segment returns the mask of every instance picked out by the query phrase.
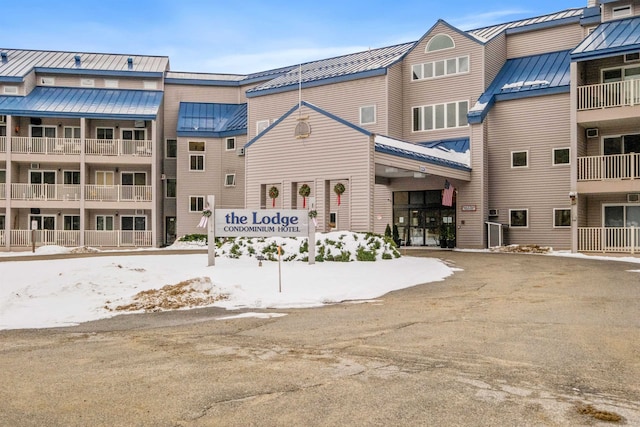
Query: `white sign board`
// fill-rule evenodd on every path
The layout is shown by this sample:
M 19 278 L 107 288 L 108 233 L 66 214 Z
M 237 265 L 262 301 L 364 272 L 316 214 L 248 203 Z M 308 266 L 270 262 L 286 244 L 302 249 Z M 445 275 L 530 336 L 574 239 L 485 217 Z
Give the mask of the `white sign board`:
M 291 237 L 308 237 L 309 233 L 309 219 L 307 210 L 281 210 L 271 209 L 267 210 L 261 209 L 215 209 L 215 237 L 268 237 L 272 236 Z

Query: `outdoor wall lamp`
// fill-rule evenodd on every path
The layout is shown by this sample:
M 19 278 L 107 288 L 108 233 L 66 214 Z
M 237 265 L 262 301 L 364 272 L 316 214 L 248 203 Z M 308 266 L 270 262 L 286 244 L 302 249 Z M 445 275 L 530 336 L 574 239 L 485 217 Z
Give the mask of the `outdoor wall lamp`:
M 570 192 L 569 195 L 570 200 L 571 204 L 571 205 L 575 205 L 577 202 L 578 193 L 576 192 Z

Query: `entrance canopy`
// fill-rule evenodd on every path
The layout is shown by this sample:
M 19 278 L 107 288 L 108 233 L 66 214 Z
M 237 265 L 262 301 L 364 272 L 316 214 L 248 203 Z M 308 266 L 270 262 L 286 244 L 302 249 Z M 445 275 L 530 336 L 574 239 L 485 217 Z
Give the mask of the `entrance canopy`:
M 471 161 L 469 143 L 469 138 L 462 138 L 414 144 L 383 136 L 375 135 L 375 153 L 376 175 L 388 178 L 413 177 L 423 177 L 427 175 L 435 175 L 467 181 L 471 181 Z

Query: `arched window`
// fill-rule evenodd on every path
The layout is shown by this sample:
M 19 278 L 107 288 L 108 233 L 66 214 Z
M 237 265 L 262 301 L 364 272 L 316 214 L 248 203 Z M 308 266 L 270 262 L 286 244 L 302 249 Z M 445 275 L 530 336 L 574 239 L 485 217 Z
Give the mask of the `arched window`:
M 454 48 L 455 44 L 452 38 L 445 34 L 439 34 L 430 39 L 426 47 L 426 52 L 430 52 L 447 49 Z

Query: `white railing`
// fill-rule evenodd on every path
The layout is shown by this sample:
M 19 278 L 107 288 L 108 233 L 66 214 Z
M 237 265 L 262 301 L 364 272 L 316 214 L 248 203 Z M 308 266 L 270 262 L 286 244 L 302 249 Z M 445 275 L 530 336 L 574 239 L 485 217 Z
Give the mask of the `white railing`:
M 578 110 L 588 110 L 615 107 L 640 105 L 640 79 L 630 80 L 582 86 L 578 86 Z
M 152 142 L 149 140 L 120 140 L 90 139 L 86 139 L 86 154 L 90 155 L 113 156 L 133 156 L 150 157 L 152 154 Z
M 2 200 L 6 199 L 6 188 L 5 183 L 0 183 L 0 200 Z
M 622 179 L 640 179 L 640 154 L 631 153 L 628 154 L 581 157 L 578 158 L 578 181 L 592 181 Z
M 11 196 L 12 200 L 30 200 L 53 201 L 76 201 L 80 200 L 80 185 L 50 184 L 11 184 Z
M 84 231 L 85 240 L 84 245 L 94 247 L 148 247 L 152 246 L 152 231 Z M 49 245 L 55 245 L 71 247 L 76 247 L 80 245 L 80 239 L 81 231 L 55 230 L 35 230 L 34 234 L 36 246 Z M 32 230 L 10 230 L 11 247 L 27 247 L 32 245 Z M 0 244 L 5 245 L 5 230 L 0 230 Z
M 640 250 L 640 227 L 578 227 L 578 252 L 619 252 L 635 254 Z
M 6 153 L 7 151 L 7 137 L 5 136 L 0 136 L 0 153 Z
M 152 186 L 132 185 L 115 185 L 111 186 L 95 185 L 86 185 L 85 198 L 88 201 L 141 201 L 145 202 L 152 201 Z
M 74 138 L 58 138 L 36 137 L 11 137 L 11 149 L 12 153 L 23 154 L 49 154 L 58 155 L 73 154 L 78 155 L 81 151 L 81 140 Z
M 6 234 L 5 230 L 0 230 L 0 247 L 6 246 L 4 245 L 6 244 L 5 235 Z

